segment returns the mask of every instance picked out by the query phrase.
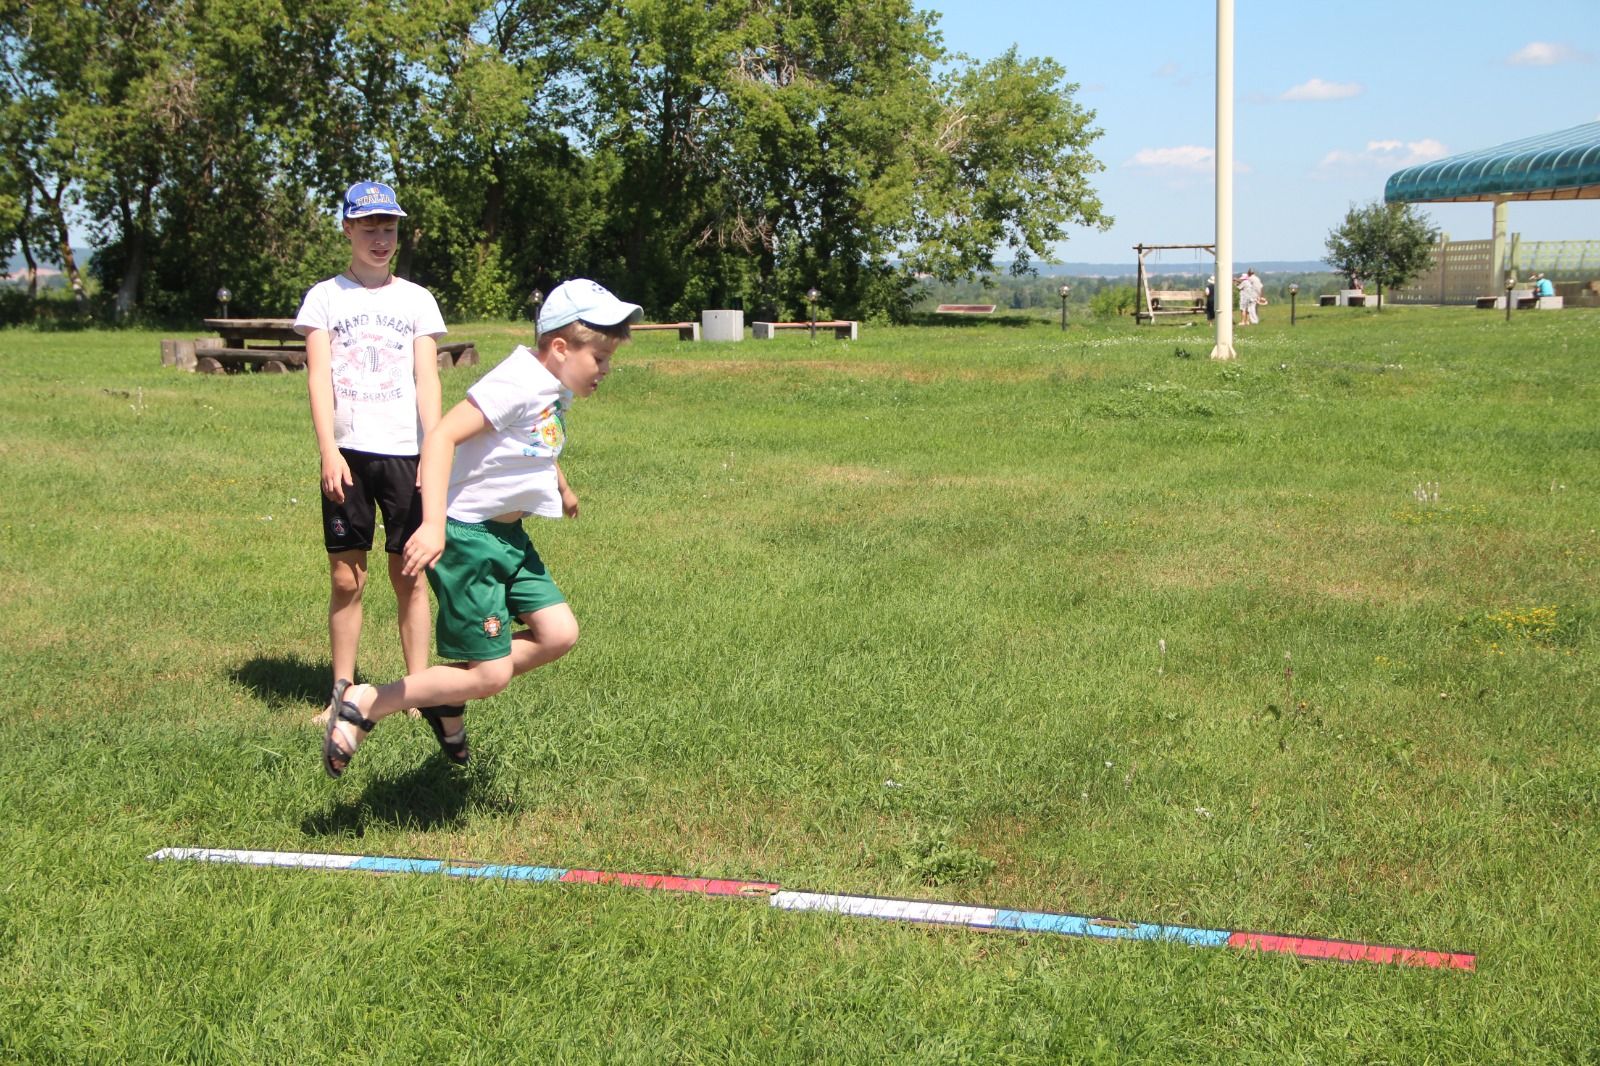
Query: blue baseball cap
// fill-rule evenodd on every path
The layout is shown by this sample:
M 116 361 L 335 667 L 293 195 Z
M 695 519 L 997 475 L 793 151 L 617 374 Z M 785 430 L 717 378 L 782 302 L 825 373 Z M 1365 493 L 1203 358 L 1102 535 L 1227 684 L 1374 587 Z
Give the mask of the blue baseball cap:
M 544 301 L 538 317 L 538 329 L 542 334 L 580 320 L 598 326 L 611 326 L 639 321 L 643 316 L 642 307 L 623 301 L 593 280 L 579 278 L 567 281 L 558 286 Z
M 363 181 L 351 185 L 344 195 L 343 214 L 344 219 L 355 219 L 372 215 L 387 215 L 405 217 L 407 213 L 400 208 L 393 189 L 388 185 L 377 182 Z

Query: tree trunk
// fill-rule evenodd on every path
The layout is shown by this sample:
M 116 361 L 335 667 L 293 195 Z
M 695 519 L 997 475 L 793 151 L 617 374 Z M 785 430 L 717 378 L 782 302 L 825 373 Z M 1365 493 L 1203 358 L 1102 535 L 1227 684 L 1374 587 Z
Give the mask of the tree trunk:
M 123 274 L 115 300 L 115 316 L 118 321 L 124 321 L 136 305 L 145 261 L 145 238 L 141 232 L 133 231 L 126 235 L 124 241 L 125 261 Z
M 146 222 L 151 216 L 151 202 L 153 182 L 142 183 L 137 204 L 131 204 L 126 194 L 120 195 L 118 205 L 122 228 L 124 259 L 124 268 L 115 299 L 114 314 L 119 322 L 126 320 L 137 304 L 148 252 L 149 238 Z
M 27 291 L 29 302 L 36 301 L 38 293 L 38 266 L 32 251 L 25 226 L 18 229 L 18 240 L 21 252 L 27 265 L 27 274 L 28 280 Z
M 86 303 L 86 292 L 70 243 L 70 237 L 61 202 L 65 186 L 59 188 L 52 195 L 41 188 L 48 206 L 48 217 L 54 225 L 57 235 L 59 259 L 71 285 L 77 310 L 83 311 Z

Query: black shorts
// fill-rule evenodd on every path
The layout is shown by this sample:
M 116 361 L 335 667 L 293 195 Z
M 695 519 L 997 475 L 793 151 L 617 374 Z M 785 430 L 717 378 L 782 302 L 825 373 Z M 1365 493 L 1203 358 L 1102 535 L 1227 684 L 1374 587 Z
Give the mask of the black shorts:
M 375 504 L 381 512 L 385 529 L 385 550 L 392 554 L 400 553 L 409 537 L 420 527 L 422 516 L 422 499 L 416 484 L 419 457 L 386 455 L 341 449 L 340 453 L 349 467 L 353 484 L 345 486 L 345 501 L 340 505 L 323 496 L 322 507 L 325 546 L 329 553 L 371 550 L 375 533 Z

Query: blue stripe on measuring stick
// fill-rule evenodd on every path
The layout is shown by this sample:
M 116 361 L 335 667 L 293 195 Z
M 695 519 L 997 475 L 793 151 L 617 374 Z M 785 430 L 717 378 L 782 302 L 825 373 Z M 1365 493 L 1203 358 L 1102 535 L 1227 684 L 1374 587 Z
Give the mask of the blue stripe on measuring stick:
M 444 866 L 439 860 L 412 859 L 374 856 L 362 856 L 349 866 L 348 869 L 382 873 L 438 873 Z
M 1075 915 L 1001 910 L 996 915 L 995 928 L 1022 931 L 1055 933 L 1060 935 L 1094 937 L 1109 939 L 1162 940 L 1178 942 L 1197 947 L 1223 947 L 1228 945 L 1230 931 L 1146 923 L 1124 922 Z

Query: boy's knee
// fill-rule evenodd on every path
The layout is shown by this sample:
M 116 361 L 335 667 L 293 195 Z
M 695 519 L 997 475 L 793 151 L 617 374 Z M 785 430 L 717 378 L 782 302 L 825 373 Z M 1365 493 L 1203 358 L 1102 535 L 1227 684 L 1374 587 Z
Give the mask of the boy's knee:
M 478 684 L 478 691 L 470 698 L 477 699 L 484 699 L 494 696 L 505 689 L 514 675 L 514 664 L 511 655 L 503 658 L 475 663 L 470 668 L 470 674 Z
M 580 633 L 577 621 L 570 614 L 557 622 L 541 624 L 535 632 L 538 642 L 546 649 L 551 661 L 563 656 L 572 650 L 578 642 Z
M 364 568 L 342 563 L 334 563 L 331 569 L 331 588 L 335 596 L 350 598 L 361 595 L 366 581 L 366 572 Z

